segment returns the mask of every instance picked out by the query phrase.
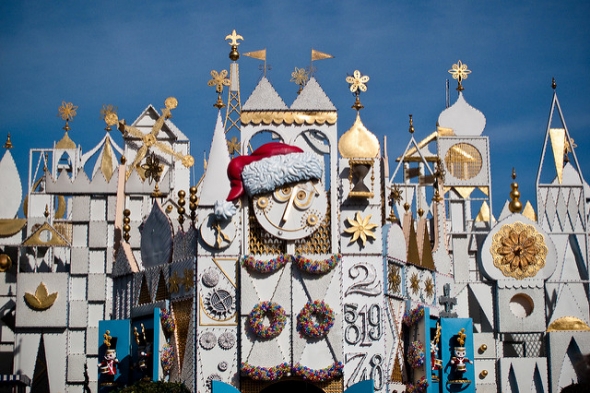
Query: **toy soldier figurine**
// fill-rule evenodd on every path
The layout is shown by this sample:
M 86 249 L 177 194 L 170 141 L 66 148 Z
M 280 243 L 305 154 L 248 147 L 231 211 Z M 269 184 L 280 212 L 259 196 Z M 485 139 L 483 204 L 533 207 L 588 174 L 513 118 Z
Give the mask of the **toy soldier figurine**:
M 117 374 L 117 365 L 119 361 L 116 356 L 116 351 L 113 349 L 108 349 L 105 354 L 104 359 L 98 366 L 99 366 L 101 374 L 107 375 L 113 377 Z

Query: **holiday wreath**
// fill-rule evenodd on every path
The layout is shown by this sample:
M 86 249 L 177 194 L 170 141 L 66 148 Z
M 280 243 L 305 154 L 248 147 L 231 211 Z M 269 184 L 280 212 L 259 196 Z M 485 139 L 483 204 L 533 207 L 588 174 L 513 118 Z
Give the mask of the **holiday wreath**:
M 313 338 L 318 338 L 327 334 L 334 324 L 334 314 L 331 308 L 323 301 L 315 300 L 315 301 L 306 303 L 306 304 L 297 316 L 297 331 L 301 334 Z
M 286 314 L 283 308 L 277 303 L 269 301 L 265 301 L 256 305 L 251 311 L 248 317 L 248 322 L 254 334 L 261 338 L 271 338 L 279 335 L 282 331 L 286 323 Z M 265 315 L 270 319 L 270 325 L 266 326 L 263 324 Z

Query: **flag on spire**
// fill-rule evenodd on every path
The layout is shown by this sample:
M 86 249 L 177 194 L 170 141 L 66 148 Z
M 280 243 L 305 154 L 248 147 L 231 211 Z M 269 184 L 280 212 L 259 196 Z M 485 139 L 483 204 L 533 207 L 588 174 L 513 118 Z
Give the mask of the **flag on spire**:
M 327 59 L 332 58 L 334 58 L 334 56 L 330 55 L 330 54 L 318 51 L 312 48 L 311 55 L 311 61 Z
M 244 53 L 244 56 L 246 56 L 257 59 L 261 60 L 266 61 L 266 49 L 262 49 L 264 50 L 260 50 L 251 52 Z

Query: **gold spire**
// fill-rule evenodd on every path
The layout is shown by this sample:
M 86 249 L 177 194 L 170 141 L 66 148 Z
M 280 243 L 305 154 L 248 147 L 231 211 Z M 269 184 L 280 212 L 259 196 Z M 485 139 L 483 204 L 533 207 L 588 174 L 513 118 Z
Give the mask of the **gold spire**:
M 4 145 L 4 148 L 7 149 L 12 149 L 13 147 L 11 140 L 11 137 L 9 132 L 7 135 L 7 139 Z
M 457 63 L 452 65 L 452 68 L 447 71 L 452 75 L 452 78 L 458 80 L 458 86 L 456 90 L 460 91 L 464 90 L 462 83 L 463 80 L 466 79 L 471 72 L 468 68 L 467 64 L 463 64 L 460 59 Z
M 518 189 L 518 183 L 515 181 L 511 184 L 512 191 L 510 193 L 511 201 L 509 205 L 509 210 L 513 213 L 519 213 L 522 209 L 522 204 L 519 199 L 520 197 L 520 193 Z M 512 174 L 512 178 L 514 181 L 516 178 L 516 172 L 514 168 L 513 169 Z
M 410 134 L 413 134 L 415 130 L 413 124 L 413 116 L 411 113 L 409 116 L 409 130 Z

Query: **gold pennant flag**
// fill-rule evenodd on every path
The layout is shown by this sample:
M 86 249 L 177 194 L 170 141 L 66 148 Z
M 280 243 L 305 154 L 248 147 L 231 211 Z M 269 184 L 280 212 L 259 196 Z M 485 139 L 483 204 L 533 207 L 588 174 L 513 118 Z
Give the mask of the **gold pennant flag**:
M 332 55 L 312 49 L 311 56 L 311 61 L 320 60 L 324 59 L 335 58 Z
M 264 50 L 260 50 L 251 52 L 244 53 L 244 56 L 246 56 L 257 59 L 261 60 L 266 61 L 266 49 L 262 49 Z

